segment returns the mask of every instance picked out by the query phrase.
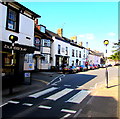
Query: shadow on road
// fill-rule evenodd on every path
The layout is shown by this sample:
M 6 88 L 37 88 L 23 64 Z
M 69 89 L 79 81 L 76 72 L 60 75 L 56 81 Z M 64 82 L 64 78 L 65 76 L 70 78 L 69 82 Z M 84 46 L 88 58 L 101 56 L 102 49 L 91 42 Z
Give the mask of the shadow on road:
M 79 115 L 76 116 L 81 117 L 99 117 L 103 118 L 105 117 L 109 118 L 108 117 L 113 119 L 117 119 L 118 113 L 118 104 L 117 100 L 112 97 L 98 96 L 92 96 L 92 100 L 90 100 L 88 104 L 84 106 L 84 107 Z

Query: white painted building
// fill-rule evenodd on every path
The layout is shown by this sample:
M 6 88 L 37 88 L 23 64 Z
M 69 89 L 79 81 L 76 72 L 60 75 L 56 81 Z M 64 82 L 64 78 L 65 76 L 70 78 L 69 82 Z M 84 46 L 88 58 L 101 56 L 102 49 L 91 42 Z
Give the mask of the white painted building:
M 50 31 L 47 32 L 52 36 L 53 41 L 51 45 L 51 66 L 55 67 L 59 68 L 58 69 L 62 67 L 63 64 L 69 65 L 69 61 L 70 53 L 69 52 L 70 44 L 68 40 L 69 39 L 63 38 L 65 37 L 60 37 L 59 35 L 54 33 Z
M 40 17 L 40 16 L 17 2 L 3 2 L 1 3 L 0 4 L 0 40 L 2 44 L 2 52 L 1 50 L 2 56 L 2 73 L 4 73 L 4 76 L 9 74 L 11 72 L 10 70 L 12 59 L 14 62 L 13 61 L 14 69 L 14 74 L 19 78 L 23 79 L 23 72 L 25 67 L 25 70 L 32 70 L 32 64 L 31 64 L 27 67 L 26 65 L 24 68 L 24 59 L 26 64 L 27 63 L 33 62 L 29 59 L 27 59 L 27 57 L 29 58 L 29 55 L 25 56 L 27 54 L 31 54 L 35 51 L 34 42 L 34 22 L 35 18 Z M 10 35 L 12 35 L 15 39 L 15 37 L 19 38 L 17 42 L 16 40 L 14 46 L 12 47 L 12 41 L 9 40 Z M 14 55 L 11 54 L 12 50 L 12 48 L 14 49 Z M 13 57 L 13 58 L 11 57 L 12 55 Z M 14 57 L 14 61 L 13 59 Z M 31 58 L 31 55 L 30 56 Z
M 81 46 L 79 46 L 74 43 L 70 43 L 70 51 L 69 49 L 70 55 L 70 60 L 68 61 L 70 61 L 69 65 L 72 66 L 73 65 L 74 66 L 83 65 L 84 60 L 83 57 L 84 56 L 85 58 L 84 52 L 84 48 Z

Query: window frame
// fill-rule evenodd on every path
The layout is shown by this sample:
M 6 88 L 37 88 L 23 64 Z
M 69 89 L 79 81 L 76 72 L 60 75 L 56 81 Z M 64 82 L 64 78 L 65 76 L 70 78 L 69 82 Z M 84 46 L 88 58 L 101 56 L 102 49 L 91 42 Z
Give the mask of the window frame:
M 58 54 L 62 53 L 60 52 L 61 46 L 61 45 L 58 44 Z
M 7 11 L 6 24 L 6 30 L 8 30 L 19 33 L 19 13 L 20 13 L 17 9 L 13 8 L 10 6 L 7 7 Z M 8 26 L 9 20 L 13 21 L 13 20 L 9 18 L 9 14 L 10 10 L 15 12 L 16 16 L 16 20 L 13 22 L 16 22 L 16 27 L 17 28 L 13 29 L 8 28 Z

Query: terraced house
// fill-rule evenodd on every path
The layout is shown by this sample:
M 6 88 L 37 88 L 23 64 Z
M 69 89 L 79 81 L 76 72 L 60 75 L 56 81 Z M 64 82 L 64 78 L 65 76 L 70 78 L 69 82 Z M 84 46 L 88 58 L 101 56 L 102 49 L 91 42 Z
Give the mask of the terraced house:
M 17 82 L 22 82 L 24 77 L 24 71 L 29 70 L 34 70 L 34 64 L 32 58 L 32 56 L 34 52 L 36 49 L 34 46 L 34 21 L 35 19 L 40 17 L 40 16 L 29 9 L 22 5 L 17 2 L 1 2 L 0 5 L 0 17 L 1 15 L 0 22 L 0 41 L 2 48 L 0 52 L 2 56 L 2 74 L 3 84 L 5 81 L 7 85 L 10 77 L 10 76 L 14 75 L 14 83 Z

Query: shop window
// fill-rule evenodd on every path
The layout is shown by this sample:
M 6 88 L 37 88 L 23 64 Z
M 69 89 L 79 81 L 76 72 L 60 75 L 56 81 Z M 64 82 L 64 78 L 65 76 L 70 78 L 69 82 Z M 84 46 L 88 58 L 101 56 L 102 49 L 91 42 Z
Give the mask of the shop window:
M 74 66 L 74 61 L 72 61 L 72 66 Z
M 72 57 L 74 57 L 74 49 L 72 49 Z
M 48 54 L 42 54 L 43 56 L 42 60 L 41 58 L 41 63 L 46 63 L 44 64 L 50 63 L 50 55 Z
M 14 66 L 16 63 L 15 55 L 14 53 L 13 57 L 11 53 L 3 53 L 3 57 L 2 55 L 3 59 L 3 67 L 6 66 L 11 66 L 12 60 L 13 59 L 14 59 L 13 62 Z
M 61 47 L 62 46 L 58 45 L 58 54 L 60 54 L 60 51 Z
M 16 9 L 12 8 L 9 8 L 8 6 L 7 18 L 7 22 L 6 26 L 7 24 L 6 29 L 11 30 L 17 32 L 19 32 L 19 13 Z

